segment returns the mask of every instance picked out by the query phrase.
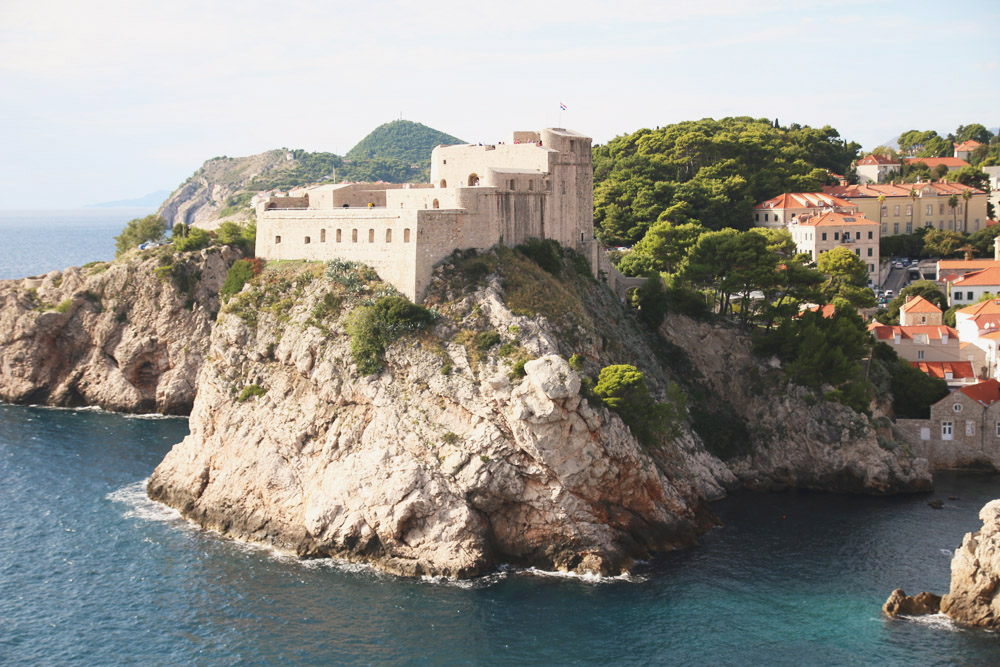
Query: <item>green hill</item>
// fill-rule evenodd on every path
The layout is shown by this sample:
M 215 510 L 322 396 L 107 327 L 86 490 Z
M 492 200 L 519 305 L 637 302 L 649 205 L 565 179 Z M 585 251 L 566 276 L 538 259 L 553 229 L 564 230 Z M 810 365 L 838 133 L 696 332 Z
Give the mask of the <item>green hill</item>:
M 467 143 L 462 140 L 419 123 L 403 120 L 397 120 L 379 126 L 364 138 L 345 155 L 346 159 L 356 161 L 373 160 L 397 160 L 409 165 L 418 165 L 424 168 L 429 167 L 432 148 L 442 144 L 447 145 Z

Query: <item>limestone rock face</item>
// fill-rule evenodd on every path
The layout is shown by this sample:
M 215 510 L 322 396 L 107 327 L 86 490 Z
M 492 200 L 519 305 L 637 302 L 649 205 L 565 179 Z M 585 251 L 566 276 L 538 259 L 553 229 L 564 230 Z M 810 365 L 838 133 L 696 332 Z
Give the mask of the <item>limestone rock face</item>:
M 229 248 L 216 248 L 177 256 L 175 273 L 183 278 L 183 286 L 164 269 L 157 274 L 167 250 L 138 252 L 117 262 L 51 272 L 40 280 L 0 280 L 0 400 L 16 403 L 74 406 L 90 405 L 121 412 L 188 414 L 194 401 L 197 374 L 203 362 L 209 334 L 218 306 L 218 292 L 237 253 Z
M 895 617 L 901 615 L 910 616 L 932 614 L 939 613 L 941 605 L 941 596 L 926 592 L 920 593 L 914 596 L 907 596 L 903 589 L 895 589 L 882 608 L 883 612 L 890 617 Z
M 951 565 L 951 583 L 949 593 L 942 599 L 941 611 L 960 623 L 991 628 L 1000 627 L 1000 536 L 1000 499 L 988 502 L 980 511 L 979 517 L 983 524 L 979 531 L 966 534 L 961 545 L 954 554 Z
M 526 363 L 524 378 L 511 373 L 510 362 L 493 354 L 477 361 L 464 346 L 448 342 L 442 327 L 427 339 L 406 338 L 388 349 L 383 373 L 360 378 L 352 362 L 343 316 L 318 328 L 307 321 L 327 288 L 320 277 L 311 283 L 284 323 L 222 311 L 215 327 L 190 422 L 191 434 L 168 454 L 147 483 L 150 497 L 173 506 L 199 524 L 237 538 L 276 545 L 304 556 L 336 556 L 370 562 L 385 570 L 406 575 L 474 576 L 505 562 L 580 573 L 619 573 L 655 551 L 690 546 L 713 522 L 702 488 L 722 494 L 722 485 L 732 481 L 724 467 L 703 452 L 688 465 L 681 451 L 699 447 L 688 433 L 668 452 L 646 452 L 616 415 L 580 396 L 580 379 L 562 356 L 549 353 Z M 525 348 L 544 349 L 549 343 L 522 321 L 521 340 Z M 238 400 L 251 383 L 267 389 L 261 397 Z M 494 302 L 492 316 L 514 322 L 516 317 Z M 442 374 L 443 358 L 450 364 L 450 373 Z
M 760 490 L 803 488 L 823 491 L 880 494 L 932 490 L 932 480 L 926 459 L 913 458 L 901 448 L 890 450 L 880 446 L 876 432 L 865 417 L 840 404 L 815 399 L 808 390 L 788 383 L 777 365 L 770 368 L 752 355 L 750 339 L 740 331 L 724 329 L 672 314 L 661 328 L 661 335 L 686 353 L 701 382 L 722 403 L 721 417 L 735 417 L 745 428 L 742 447 L 731 446 L 725 460 L 732 473 L 748 488 Z M 706 443 L 710 452 L 714 444 Z

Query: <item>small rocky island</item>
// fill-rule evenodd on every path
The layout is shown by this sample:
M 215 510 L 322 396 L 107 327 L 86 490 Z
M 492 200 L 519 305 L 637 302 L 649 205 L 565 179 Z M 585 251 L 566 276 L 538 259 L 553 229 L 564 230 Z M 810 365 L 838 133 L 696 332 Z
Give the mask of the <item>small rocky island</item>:
M 960 624 L 988 628 L 1000 628 L 1000 543 L 1000 499 L 988 502 L 980 511 L 979 517 L 983 524 L 979 531 L 966 534 L 960 547 L 956 550 L 951 563 L 951 579 L 949 593 L 942 597 L 926 592 L 908 597 L 902 589 L 895 590 L 882 608 L 889 617 L 944 613 Z

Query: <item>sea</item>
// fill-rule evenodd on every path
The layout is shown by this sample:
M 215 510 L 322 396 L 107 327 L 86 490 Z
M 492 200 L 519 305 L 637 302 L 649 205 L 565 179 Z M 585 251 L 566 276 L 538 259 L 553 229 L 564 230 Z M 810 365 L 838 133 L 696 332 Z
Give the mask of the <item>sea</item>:
M 878 498 L 800 492 L 735 494 L 712 506 L 724 524 L 703 536 L 699 547 L 661 555 L 640 565 L 630 576 L 598 578 L 507 568 L 470 581 L 400 578 L 339 560 L 301 560 L 270 549 L 234 542 L 188 523 L 174 511 L 147 500 L 143 485 L 166 452 L 189 432 L 186 419 L 0 404 L 0 664 L 7 665 L 902 665 L 1000 665 L 1000 634 L 958 627 L 942 616 L 889 621 L 879 609 L 892 590 L 947 592 L 951 556 L 966 532 L 979 528 L 978 509 L 1000 494 L 1000 476 L 981 474 L 938 474 L 935 493 Z M 93 240 L 120 231 L 120 220 L 95 217 L 35 218 L 26 238 L 46 239 L 53 251 L 40 258 L 35 248 L 20 253 L 3 243 L 4 260 L 34 273 L 102 257 L 70 258 L 79 248 L 62 249 L 67 220 L 75 238 Z M 0 214 L 0 234 L 8 229 L 9 219 Z M 931 500 L 943 500 L 943 509 L 931 509 Z

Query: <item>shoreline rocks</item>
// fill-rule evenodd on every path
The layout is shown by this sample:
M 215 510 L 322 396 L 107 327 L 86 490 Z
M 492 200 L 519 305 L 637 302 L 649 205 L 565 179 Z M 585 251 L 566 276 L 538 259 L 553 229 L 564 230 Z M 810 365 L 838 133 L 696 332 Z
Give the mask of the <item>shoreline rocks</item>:
M 941 596 L 926 592 L 922 592 L 913 596 L 907 596 L 903 589 L 895 589 L 882 607 L 882 611 L 889 617 L 895 617 L 900 615 L 911 616 L 940 613 L 941 601 Z
M 990 628 L 1000 628 L 1000 537 L 1000 499 L 988 502 L 980 511 L 979 517 L 983 524 L 981 530 L 966 534 L 960 547 L 956 550 L 951 563 L 951 579 L 950 592 L 942 598 L 941 610 L 956 621 L 967 625 Z

